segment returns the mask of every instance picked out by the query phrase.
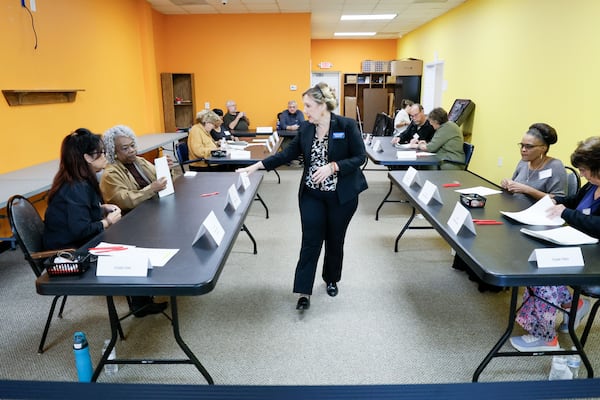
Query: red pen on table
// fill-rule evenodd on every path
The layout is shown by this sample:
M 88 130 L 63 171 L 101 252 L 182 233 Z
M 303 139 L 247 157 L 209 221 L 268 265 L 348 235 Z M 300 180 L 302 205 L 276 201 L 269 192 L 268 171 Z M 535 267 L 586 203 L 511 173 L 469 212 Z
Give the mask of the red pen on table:
M 217 195 L 220 193 L 218 192 L 213 192 L 209 193 L 205 193 L 200 195 L 200 197 L 207 197 Z
M 473 222 L 478 225 L 499 225 L 503 224 L 503 222 L 494 220 L 476 219 L 473 219 Z
M 452 183 L 448 183 L 441 185 L 446 188 L 451 187 L 459 187 L 460 185 L 460 183 L 458 182 L 454 182 Z

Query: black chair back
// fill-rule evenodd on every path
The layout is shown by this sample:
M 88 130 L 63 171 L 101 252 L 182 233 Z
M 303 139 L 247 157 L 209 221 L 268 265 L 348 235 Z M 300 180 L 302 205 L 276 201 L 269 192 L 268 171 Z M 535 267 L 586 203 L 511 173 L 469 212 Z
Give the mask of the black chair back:
M 374 126 L 372 132 L 373 136 L 392 136 L 394 131 L 393 119 L 385 113 L 379 113 L 376 117 Z
M 43 259 L 34 259 L 32 256 L 33 253 L 44 251 L 43 241 L 44 223 L 38 212 L 30 201 L 26 198 L 20 195 L 15 195 L 10 198 L 7 205 L 7 211 L 10 225 L 17 243 L 23 252 L 26 260 L 28 261 L 36 276 L 40 276 L 44 270 L 43 263 Z
M 569 196 L 575 195 L 579 190 L 581 186 L 581 180 L 579 174 L 575 168 L 569 166 L 565 166 L 567 174 L 567 188 L 566 195 Z
M 176 144 L 176 155 L 181 168 L 183 173 L 185 173 L 184 163 L 189 160 L 189 152 L 188 147 L 186 142 L 180 142 Z
M 474 145 L 470 143 L 464 142 L 463 145 L 463 150 L 465 154 L 465 168 L 463 169 L 467 170 L 474 151 Z

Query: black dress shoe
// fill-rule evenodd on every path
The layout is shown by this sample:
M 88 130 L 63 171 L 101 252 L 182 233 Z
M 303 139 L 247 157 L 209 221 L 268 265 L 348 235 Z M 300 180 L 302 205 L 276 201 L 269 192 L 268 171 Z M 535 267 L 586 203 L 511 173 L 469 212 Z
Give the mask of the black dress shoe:
M 167 308 L 168 302 L 162 302 L 158 303 L 150 302 L 138 308 L 133 312 L 134 316 L 139 318 L 144 317 L 148 315 L 161 313 Z
M 301 296 L 298 300 L 296 308 L 298 310 L 306 310 L 310 308 L 310 299 L 307 297 Z
M 328 295 L 332 297 L 336 296 L 338 293 L 338 288 L 336 283 L 335 282 L 331 282 L 327 284 L 327 286 L 326 290 Z

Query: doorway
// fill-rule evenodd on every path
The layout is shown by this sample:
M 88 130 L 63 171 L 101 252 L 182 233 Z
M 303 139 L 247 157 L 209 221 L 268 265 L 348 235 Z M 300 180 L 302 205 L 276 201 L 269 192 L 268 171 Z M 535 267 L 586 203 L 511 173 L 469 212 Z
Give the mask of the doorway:
M 424 69 L 423 90 L 422 103 L 425 113 L 429 113 L 434 108 L 443 106 L 442 105 L 443 77 L 444 63 L 443 61 L 438 61 L 426 64 Z
M 341 101 L 340 96 L 340 72 L 311 72 L 311 87 L 321 82 L 325 82 L 331 88 L 335 95 L 338 101 L 338 104 L 336 108 L 333 112 L 339 115 L 339 105 Z

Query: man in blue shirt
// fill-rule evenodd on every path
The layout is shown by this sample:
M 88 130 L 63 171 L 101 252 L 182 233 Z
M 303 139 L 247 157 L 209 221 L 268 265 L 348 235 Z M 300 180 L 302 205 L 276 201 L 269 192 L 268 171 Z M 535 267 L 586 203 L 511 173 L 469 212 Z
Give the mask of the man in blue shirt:
M 287 111 L 285 110 L 279 114 L 278 129 L 283 130 L 287 130 L 294 131 L 298 130 L 301 122 L 305 120 L 302 111 L 298 110 L 297 102 L 291 99 L 288 103 Z

